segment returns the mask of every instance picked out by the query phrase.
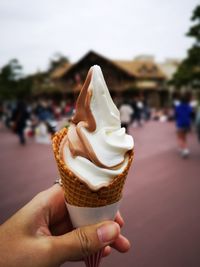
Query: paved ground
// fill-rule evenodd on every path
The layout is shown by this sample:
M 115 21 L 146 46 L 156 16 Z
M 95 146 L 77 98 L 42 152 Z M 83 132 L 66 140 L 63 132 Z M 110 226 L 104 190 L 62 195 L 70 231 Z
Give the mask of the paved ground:
M 176 150 L 174 125 L 166 123 L 151 122 L 139 129 L 133 129 L 133 133 L 135 138 L 135 160 L 129 175 L 124 192 L 124 196 L 121 210 L 126 222 L 123 232 L 128 236 L 132 244 L 130 252 L 126 254 L 120 254 L 113 251 L 111 256 L 103 260 L 102 266 L 107 267 L 115 266 L 140 267 L 200 267 L 200 211 L 199 207 L 200 199 L 200 146 L 197 142 L 193 133 L 190 137 L 189 141 L 191 149 L 191 157 L 186 160 L 181 159 Z M 51 185 L 57 175 L 57 171 L 50 145 L 39 145 L 30 142 L 26 147 L 20 147 L 12 134 L 0 127 L 0 172 L 1 176 L 0 183 L 0 223 L 1 223 L 30 199 L 38 192 L 46 188 Z M 63 266 L 83 266 L 83 263 L 68 263 Z

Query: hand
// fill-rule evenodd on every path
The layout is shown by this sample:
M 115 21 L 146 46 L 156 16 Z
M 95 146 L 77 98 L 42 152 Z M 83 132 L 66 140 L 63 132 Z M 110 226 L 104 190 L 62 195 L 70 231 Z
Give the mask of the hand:
M 0 266 L 9 267 L 56 267 L 67 261 L 73 261 L 80 260 L 89 255 L 96 252 L 104 247 L 104 257 L 110 253 L 112 247 L 121 252 L 127 252 L 130 246 L 129 242 L 125 237 L 120 234 L 120 228 L 123 224 L 123 220 L 119 213 L 116 218 L 116 222 L 106 221 L 98 224 L 80 228 L 73 230 L 64 201 L 64 196 L 62 188 L 58 185 L 54 185 L 49 189 L 40 193 L 31 201 L 14 215 L 0 227 Z

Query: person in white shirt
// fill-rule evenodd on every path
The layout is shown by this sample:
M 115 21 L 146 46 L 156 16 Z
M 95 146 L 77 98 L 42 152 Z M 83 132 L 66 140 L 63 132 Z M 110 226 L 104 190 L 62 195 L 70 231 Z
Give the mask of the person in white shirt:
M 133 110 L 131 106 L 128 102 L 125 101 L 120 107 L 119 110 L 120 112 L 121 126 L 125 128 L 128 133 L 128 129 L 130 122 L 131 124 L 132 113 L 133 115 Z

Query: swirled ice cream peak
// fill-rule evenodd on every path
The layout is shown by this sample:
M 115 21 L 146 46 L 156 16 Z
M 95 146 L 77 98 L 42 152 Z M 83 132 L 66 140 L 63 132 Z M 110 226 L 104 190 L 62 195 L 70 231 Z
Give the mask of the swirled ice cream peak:
M 78 98 L 76 106 L 76 111 L 69 128 L 67 136 L 61 144 L 61 154 L 66 164 L 75 174 L 93 190 L 97 190 L 103 186 L 107 186 L 115 176 L 123 172 L 128 162 L 127 152 L 133 148 L 133 138 L 129 135 L 125 133 L 125 128 L 121 128 L 120 117 L 119 111 L 113 102 L 106 84 L 100 67 L 95 65 L 89 71 L 85 82 Z

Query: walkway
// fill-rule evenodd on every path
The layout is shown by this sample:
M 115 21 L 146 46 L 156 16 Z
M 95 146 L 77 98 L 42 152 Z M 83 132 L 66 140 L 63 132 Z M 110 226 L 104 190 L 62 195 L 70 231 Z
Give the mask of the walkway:
M 180 158 L 176 150 L 175 130 L 173 124 L 154 122 L 150 122 L 141 128 L 133 129 L 135 141 L 135 159 L 126 184 L 121 210 L 126 222 L 123 232 L 130 240 L 132 244 L 131 250 L 126 254 L 120 254 L 114 251 L 110 257 L 103 259 L 102 266 L 107 267 L 115 266 L 138 267 L 200 267 L 200 261 L 200 150 L 200 144 L 198 144 L 193 133 L 189 141 L 191 149 L 191 154 L 190 158 L 185 160 Z M 0 172 L 1 176 L 0 183 L 0 223 L 1 223 L 28 201 L 38 192 L 46 188 L 51 185 L 57 176 L 57 172 L 51 147 L 47 145 L 41 145 L 31 142 L 25 147 L 19 146 L 14 135 L 1 127 L 0 130 Z M 84 266 L 83 263 L 68 263 L 62 266 L 74 267 Z

